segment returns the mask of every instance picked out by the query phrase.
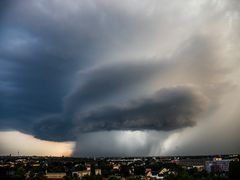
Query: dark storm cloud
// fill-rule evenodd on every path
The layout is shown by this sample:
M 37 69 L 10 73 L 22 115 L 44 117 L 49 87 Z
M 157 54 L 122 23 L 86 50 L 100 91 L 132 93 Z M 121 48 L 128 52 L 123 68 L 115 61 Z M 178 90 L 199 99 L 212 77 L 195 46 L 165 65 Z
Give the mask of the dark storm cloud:
M 125 91 L 130 91 L 131 89 L 139 87 L 140 84 L 149 80 L 158 74 L 163 74 L 168 65 L 163 63 L 149 63 L 122 63 L 100 67 L 93 69 L 88 70 L 80 73 L 80 85 L 71 93 L 65 98 L 65 113 L 69 114 L 74 114 L 74 112 L 80 111 L 88 105 L 91 104 L 100 102 L 108 99 L 120 94 Z
M 166 131 L 170 132 L 186 127 L 199 128 L 198 123 L 205 121 L 221 104 L 221 97 L 233 87 L 229 81 L 233 76 L 226 77 L 234 61 L 227 61 L 240 56 L 236 52 L 239 35 L 239 26 L 233 26 L 234 18 L 239 20 L 237 0 L 227 2 L 219 1 L 174 1 L 170 3 L 166 0 L 112 2 L 103 0 L 99 1 L 31 1 L 24 0 L 12 3 L 6 3 L 14 1 L 0 1 L 0 130 L 15 129 L 31 134 L 41 139 L 57 141 L 76 140 L 77 146 L 75 154 L 89 155 L 88 149 L 96 149 L 96 135 L 104 144 L 105 138 L 115 134 L 114 139 L 110 139 L 106 146 L 114 146 L 115 155 L 125 150 L 113 142 L 122 140 L 113 131 L 129 130 L 132 132 L 154 130 Z M 137 147 L 142 151 L 142 155 L 149 154 L 150 148 L 158 141 L 151 141 L 149 136 L 149 143 L 145 143 L 147 148 L 141 146 L 140 141 Z M 141 153 L 128 144 L 125 153 Z M 98 151 L 100 155 L 111 154 L 105 147 Z M 81 143 L 87 148 L 81 150 Z M 228 71 L 221 66 L 228 66 Z
M 35 126 L 35 135 L 40 138 L 51 140 L 59 140 L 63 141 L 67 139 L 75 139 L 77 133 L 82 133 L 99 131 L 122 130 L 157 130 L 168 131 L 196 125 L 195 119 L 207 106 L 207 99 L 190 88 L 186 87 L 175 87 L 173 88 L 163 89 L 158 92 L 152 97 L 127 103 L 129 105 L 121 106 L 116 106 L 98 108 L 97 110 L 83 113 L 78 113 L 77 117 L 71 121 L 61 121 L 61 117 L 47 118 Z
M 18 95 L 14 101 L 15 105 L 9 106 L 15 108 L 21 106 L 13 115 L 19 115 L 18 121 L 13 119 L 9 122 L 16 124 L 21 123 L 27 114 L 25 121 L 32 121 L 27 126 L 29 131 L 37 137 L 41 139 L 64 141 L 69 140 L 75 140 L 79 133 L 91 131 L 110 130 L 172 130 L 195 125 L 195 119 L 196 115 L 203 111 L 200 99 L 204 99 L 206 95 L 200 96 L 194 91 L 206 91 L 205 87 L 201 86 L 196 89 L 173 88 L 162 90 L 153 97 L 148 99 L 149 95 L 146 91 L 149 88 L 148 83 L 152 81 L 156 84 L 162 85 L 157 90 L 166 87 L 165 80 L 171 80 L 176 78 L 175 72 L 177 72 L 177 78 L 186 80 L 190 78 L 189 82 L 200 84 L 202 83 L 215 81 L 218 79 L 219 69 L 216 65 L 216 56 L 208 49 L 215 49 L 210 46 L 210 42 L 204 37 L 195 37 L 190 39 L 187 46 L 179 53 L 171 59 L 158 61 L 150 59 L 152 62 L 139 61 L 138 63 L 130 63 L 123 62 L 110 65 L 104 65 L 79 71 L 75 74 L 71 63 L 66 63 L 65 59 L 49 58 L 51 57 L 41 55 L 46 58 L 36 58 L 33 62 L 20 59 L 21 63 L 17 64 L 15 72 L 7 78 L 15 82 L 15 88 L 19 86 Z M 74 76 L 75 82 L 73 87 L 66 86 L 67 82 Z M 142 99 L 132 104 L 128 101 L 136 97 Z M 131 104 L 126 107 L 119 107 L 119 105 L 126 102 Z M 26 130 L 26 124 L 23 129 L 21 125 L 17 128 Z M 9 109 L 4 110 L 8 116 Z M 50 115 L 58 113 L 57 117 Z M 200 58 L 202 63 L 197 62 Z M 173 82 L 173 85 L 179 83 Z
M 39 138 L 51 140 L 72 140 L 76 138 L 78 132 L 82 132 L 82 130 L 75 130 L 75 121 L 78 121 L 79 113 L 85 112 L 88 108 L 86 107 L 91 107 L 91 109 L 98 104 L 102 105 L 104 101 L 107 101 L 107 99 L 114 99 L 109 102 L 115 101 L 120 96 L 139 87 L 140 89 L 142 83 L 152 78 L 158 74 L 163 74 L 167 68 L 169 64 L 159 63 L 123 63 L 115 65 L 109 65 L 87 70 L 82 72 L 78 73 L 80 83 L 76 87 L 73 92 L 70 92 L 64 99 L 63 104 L 64 108 L 62 113 L 56 116 L 39 119 L 39 123 L 34 124 L 34 135 Z M 65 133 L 60 132 L 64 131 Z
M 0 68 L 1 70 L 1 90 L 4 91 L 1 100 L 2 107 L 0 116 L 2 121 L 6 118 L 8 122 L 16 125 L 16 127 L 9 126 L 21 130 L 29 129 L 32 124 L 37 118 L 50 113 L 56 113 L 60 112 L 62 108 L 61 104 L 62 102 L 62 98 L 68 89 L 68 84 L 72 83 L 70 77 L 74 72 L 74 68 L 71 67 L 72 63 L 60 57 L 54 56 L 53 54 L 39 50 L 42 48 L 32 43 L 33 47 L 27 47 L 27 54 L 19 54 L 14 50 L 8 54 L 4 48 L 4 44 L 1 44 L 2 47 L 1 52 L 0 61 L 2 65 Z M 3 122 L 1 128 L 5 128 Z M 26 124 L 22 124 L 23 120 Z
M 61 20 L 48 17 L 42 10 L 40 6 L 28 1 L 11 4 L 1 0 L 1 8 L 5 9 L 10 8 L 4 13 L 4 17 L 1 22 L 3 25 L 0 34 L 0 86 L 1 90 L 0 113 L 1 129 L 15 128 L 32 134 L 32 126 L 41 116 L 45 116 L 51 114 L 60 113 L 62 109 L 62 99 L 71 87 L 73 82 L 75 73 L 80 69 L 82 64 L 87 64 L 88 60 L 87 55 L 96 53 L 89 53 L 88 50 L 94 48 L 94 43 L 84 35 L 83 31 L 73 33 L 75 25 L 69 26 L 68 37 L 65 30 L 55 25 L 62 24 Z M 87 45 L 89 43 L 92 44 L 90 49 Z M 74 41 L 77 36 L 80 40 Z M 79 44 L 71 44 L 71 42 L 76 42 Z M 46 21 L 41 20 L 46 16 Z M 77 58 L 74 52 L 77 52 Z
M 150 81 L 153 76 L 162 72 L 168 69 L 165 64 L 157 63 L 148 63 L 136 62 L 145 58 L 132 58 L 126 59 L 127 63 L 121 63 L 114 64 L 114 58 L 110 59 L 113 64 L 102 68 L 98 68 L 98 62 L 100 65 L 108 53 L 110 57 L 112 52 L 119 52 L 119 54 L 125 54 L 134 47 L 134 52 L 139 52 L 138 37 L 146 34 L 149 39 L 144 42 L 151 42 L 154 38 L 149 35 L 148 31 L 152 32 L 156 28 L 150 28 L 156 25 L 147 18 L 136 18 L 141 14 L 141 10 L 135 14 L 125 13 L 125 10 L 114 6 L 115 11 L 103 3 L 79 2 L 78 6 L 73 3 L 61 4 L 63 3 L 55 4 L 53 2 L 43 1 L 36 3 L 29 1 L 24 1 L 11 4 L 6 12 L 2 21 L 3 25 L 0 36 L 0 65 L 1 75 L 0 79 L 1 93 L 0 112 L 1 129 L 10 128 L 14 128 L 32 133 L 31 127 L 38 121 L 42 121 L 43 117 L 55 114 L 62 114 L 62 120 L 65 124 L 73 122 L 74 115 L 90 104 L 95 104 L 105 101 L 109 98 L 119 98 L 118 95 L 124 96 L 131 96 L 125 91 L 132 92 L 134 88 L 140 89 L 144 86 L 146 81 Z M 92 64 L 97 67 L 93 72 L 76 74 L 90 67 L 90 70 Z M 140 28 L 144 22 L 146 28 Z M 137 61 L 132 63 L 129 61 Z
M 192 90 L 186 88 L 180 87 L 165 89 L 159 91 L 152 97 L 148 99 L 140 100 L 137 102 L 121 107 L 112 107 L 102 108 L 102 110 L 98 110 L 95 112 L 89 112 L 86 116 L 79 120 L 78 129 L 81 132 L 86 132 L 106 130 L 162 130 L 167 131 L 195 125 L 194 119 L 197 115 L 203 111 L 206 106 L 206 102 L 204 102 L 204 98 L 199 95 L 195 94 Z
M 82 77 L 76 76 L 76 72 L 85 68 L 91 64 L 101 61 L 106 52 L 110 53 L 112 47 L 122 46 L 122 41 L 134 34 L 134 26 L 127 21 L 127 16 L 120 12 L 114 11 L 100 4 L 96 11 L 94 4 L 87 2 L 80 2 L 77 7 L 72 1 L 64 7 L 64 3 L 56 4 L 52 2 L 44 1 L 39 2 L 25 1 L 10 3 L 6 1 L 1 1 L 1 7 L 4 12 L 0 35 L 0 80 L 1 94 L 0 111 L 1 129 L 8 128 L 16 128 L 22 130 L 26 129 L 31 130 L 32 124 L 43 116 L 50 114 L 61 113 L 62 109 L 64 96 L 68 95 L 71 98 L 72 86 L 76 86 L 80 81 L 85 81 Z M 87 100 L 91 101 L 90 96 L 78 95 L 83 104 L 88 103 Z M 90 94 L 97 99 L 101 96 L 104 98 L 103 91 L 97 95 L 97 92 Z M 119 29 L 123 24 L 128 33 L 119 33 Z M 86 88 L 81 91 L 84 95 L 92 83 L 87 83 Z
M 12 3 L 13 3 L 12 0 L 1 0 L 0 3 L 0 24 L 1 26 L 1 21 L 4 17 L 5 14 L 9 9 Z
M 76 134 L 72 132 L 74 126 L 71 121 L 69 121 L 63 120 L 63 119 L 62 115 L 51 115 L 51 116 L 43 118 L 40 122 L 41 123 L 35 123 L 34 127 L 33 128 L 33 132 L 35 136 L 36 137 L 40 139 L 50 140 L 55 141 L 64 141 L 75 140 L 77 136 Z
M 135 30 L 139 28 L 134 25 L 140 22 L 134 19 L 135 15 L 131 18 L 122 12 L 123 10 L 115 7 L 115 11 L 102 3 L 86 1 L 72 2 L 73 1 L 67 3 L 63 1 L 60 4 L 53 1 L 44 1 L 38 2 L 24 1 L 22 2 L 16 2 L 9 13 L 8 13 L 5 21 L 4 21 L 8 29 L 12 29 L 25 32 L 43 44 L 40 50 L 45 50 L 58 57 L 62 57 L 68 61 L 76 61 L 75 67 L 81 69 L 82 66 L 91 65 L 96 62 L 101 62 L 102 58 L 112 50 L 127 47 L 125 44 L 123 47 L 123 41 L 130 40 L 136 37 Z M 125 29 L 122 32 L 121 29 Z

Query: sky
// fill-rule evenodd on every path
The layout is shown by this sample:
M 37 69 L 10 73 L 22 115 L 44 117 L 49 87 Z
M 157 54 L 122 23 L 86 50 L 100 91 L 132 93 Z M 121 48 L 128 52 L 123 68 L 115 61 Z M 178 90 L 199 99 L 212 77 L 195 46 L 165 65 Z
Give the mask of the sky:
M 240 117 L 239 109 L 240 101 L 240 3 L 236 0 L 118 0 L 42 0 L 36 1 L 24 0 L 20 1 L 4 0 L 0 3 L 0 155 L 23 155 L 90 156 L 143 156 L 190 155 L 240 153 L 240 143 L 239 139 Z

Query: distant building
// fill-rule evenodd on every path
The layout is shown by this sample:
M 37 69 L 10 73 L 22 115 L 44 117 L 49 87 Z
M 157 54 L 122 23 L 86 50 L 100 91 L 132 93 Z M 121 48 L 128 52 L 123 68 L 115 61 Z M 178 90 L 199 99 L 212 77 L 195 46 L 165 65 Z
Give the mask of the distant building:
M 120 164 L 114 164 L 113 166 L 113 170 L 119 170 L 120 168 Z
M 166 168 L 163 168 L 159 173 L 160 175 L 164 175 L 164 174 L 169 172 L 170 170 Z
M 186 168 L 188 169 L 188 167 L 193 168 L 193 167 L 200 168 L 202 167 L 203 168 L 205 164 L 206 160 L 204 159 L 193 159 L 187 158 L 189 159 L 180 159 L 174 160 L 174 164 L 175 162 L 176 164 Z
M 91 164 L 85 164 L 85 166 L 87 171 L 91 171 Z
M 159 171 L 152 171 L 151 168 L 146 168 L 145 170 L 145 174 L 147 178 L 147 179 L 151 180 L 164 179 L 163 175 L 159 173 L 162 171 L 158 172 Z
M 56 180 L 64 180 L 64 178 L 66 175 L 66 173 L 46 173 L 46 175 L 45 175 L 47 179 Z
M 38 163 L 36 164 L 32 164 L 33 167 L 40 167 L 40 164 Z
M 229 165 L 232 160 L 233 162 L 233 159 L 226 159 L 222 160 L 222 158 L 213 158 L 213 161 L 206 161 L 205 168 L 206 171 L 210 173 L 211 172 L 228 172 L 229 170 Z
M 160 179 L 160 180 L 165 178 L 161 175 L 158 175 L 160 174 L 156 171 L 152 171 L 150 177 L 151 180 L 156 180 Z
M 215 157 L 214 156 L 213 161 L 221 161 L 223 159 L 220 157 Z
M 146 168 L 145 171 L 146 176 L 149 172 L 151 173 L 152 170 L 150 169 L 152 168 Z
M 76 174 L 81 178 L 88 175 L 90 176 L 91 175 L 91 171 L 89 170 L 84 170 L 82 171 L 76 171 L 72 172 L 73 175 Z
M 95 175 L 101 175 L 101 169 L 95 169 Z

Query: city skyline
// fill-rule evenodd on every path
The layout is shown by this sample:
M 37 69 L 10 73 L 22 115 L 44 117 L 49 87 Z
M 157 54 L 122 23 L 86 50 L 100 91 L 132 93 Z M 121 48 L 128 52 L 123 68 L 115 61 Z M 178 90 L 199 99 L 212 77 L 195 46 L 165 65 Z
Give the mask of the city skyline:
M 240 63 L 240 3 L 236 0 L 225 1 L 221 0 L 138 0 L 109 1 L 111 0 L 33 1 L 26 0 L 20 1 L 0 1 L 0 155 L 7 155 L 19 152 L 23 155 L 49 155 L 82 157 L 91 156 L 152 156 L 175 155 L 236 154 L 240 153 L 240 143 L 238 139 L 240 124 L 239 104 L 240 100 Z

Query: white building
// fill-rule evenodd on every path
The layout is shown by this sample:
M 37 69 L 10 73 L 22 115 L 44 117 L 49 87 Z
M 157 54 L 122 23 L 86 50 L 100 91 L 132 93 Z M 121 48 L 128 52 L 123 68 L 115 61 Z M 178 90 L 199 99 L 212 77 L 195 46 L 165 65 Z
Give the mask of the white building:
M 76 174 L 81 178 L 87 175 L 91 176 L 89 175 L 91 175 L 91 171 L 89 170 L 85 170 L 81 171 L 76 171 L 72 172 L 73 175 Z
M 95 175 L 101 175 L 101 169 L 95 169 Z
M 206 161 L 205 167 L 206 171 L 210 173 L 211 172 L 228 172 L 229 170 L 229 165 L 231 161 L 234 161 L 231 159 L 226 159 L 222 160 L 221 158 L 214 158 L 213 161 Z

